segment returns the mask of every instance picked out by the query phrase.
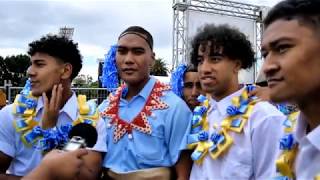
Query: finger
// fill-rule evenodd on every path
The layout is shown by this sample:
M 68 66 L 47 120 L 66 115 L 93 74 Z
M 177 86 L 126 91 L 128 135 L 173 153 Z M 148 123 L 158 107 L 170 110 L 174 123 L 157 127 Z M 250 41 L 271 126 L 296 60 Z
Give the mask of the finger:
M 52 91 L 50 102 L 50 107 L 49 105 L 50 109 L 51 110 L 56 110 L 56 106 L 55 108 L 56 102 L 56 97 L 57 85 L 54 85 Z
M 49 102 L 48 104 L 48 99 L 45 92 L 43 92 L 42 95 L 44 103 L 44 111 L 47 112 L 48 110 Z
M 61 102 L 62 98 L 62 94 L 63 90 L 62 84 L 59 84 L 57 90 L 56 98 L 57 96 L 56 101 L 55 107 L 59 109 L 60 109 Z

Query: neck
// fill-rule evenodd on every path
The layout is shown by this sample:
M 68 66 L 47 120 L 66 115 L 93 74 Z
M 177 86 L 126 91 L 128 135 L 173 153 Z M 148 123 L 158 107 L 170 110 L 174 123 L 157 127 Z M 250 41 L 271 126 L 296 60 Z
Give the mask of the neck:
M 319 114 L 320 110 L 320 95 L 317 95 L 317 97 L 309 98 L 306 99 L 299 102 L 298 101 L 298 106 L 300 110 L 303 114 L 304 115 L 309 127 L 310 127 L 310 131 L 311 131 L 320 125 L 320 118 Z
M 238 80 L 236 79 L 232 81 L 230 81 L 230 83 L 226 86 L 228 87 L 226 87 L 220 92 L 214 92 L 212 93 L 212 97 L 214 100 L 219 101 L 228 96 L 231 94 L 232 94 L 240 89 L 238 82 Z
M 146 85 L 150 78 L 150 75 L 149 77 L 140 82 L 136 84 L 127 84 L 128 88 L 128 92 L 125 98 L 127 100 L 133 99 L 132 98 L 132 97 L 137 95 L 144 87 Z

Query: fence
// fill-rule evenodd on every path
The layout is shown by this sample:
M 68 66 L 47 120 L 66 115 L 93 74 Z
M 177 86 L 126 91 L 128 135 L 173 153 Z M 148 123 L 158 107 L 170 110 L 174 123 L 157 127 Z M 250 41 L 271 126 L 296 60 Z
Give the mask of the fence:
M 99 104 L 105 99 L 106 99 L 109 93 L 105 88 L 72 88 L 73 91 L 77 93 L 75 94 L 82 94 L 87 96 L 87 100 L 92 99 L 96 99 L 98 104 Z M 5 91 L 7 95 L 7 99 L 9 104 L 13 102 L 15 98 L 16 95 L 19 94 L 23 87 L 11 87 L 7 88 L 7 93 L 4 87 L 0 86 L 0 89 L 3 89 L 4 93 Z

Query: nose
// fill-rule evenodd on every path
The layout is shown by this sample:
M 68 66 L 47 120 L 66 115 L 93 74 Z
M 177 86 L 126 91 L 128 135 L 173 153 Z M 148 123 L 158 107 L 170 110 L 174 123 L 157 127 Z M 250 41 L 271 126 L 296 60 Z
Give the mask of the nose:
M 279 66 L 275 58 L 274 58 L 270 55 L 269 55 L 265 58 L 262 68 L 262 70 L 266 77 L 272 76 L 274 73 L 278 71 L 280 67 Z
M 208 61 L 208 57 L 204 57 L 203 62 L 198 65 L 198 71 L 200 75 L 204 75 L 209 74 L 212 72 L 211 66 Z
M 34 76 L 35 76 L 36 73 L 35 72 L 33 68 L 32 69 L 32 65 L 30 65 L 27 70 L 27 74 L 29 77 Z
M 134 60 L 132 59 L 134 59 L 134 55 L 129 51 L 124 57 L 124 63 L 127 64 L 133 64 Z
M 192 88 L 192 89 L 191 93 L 192 97 L 198 97 L 200 93 L 199 92 L 197 87 L 195 83 Z

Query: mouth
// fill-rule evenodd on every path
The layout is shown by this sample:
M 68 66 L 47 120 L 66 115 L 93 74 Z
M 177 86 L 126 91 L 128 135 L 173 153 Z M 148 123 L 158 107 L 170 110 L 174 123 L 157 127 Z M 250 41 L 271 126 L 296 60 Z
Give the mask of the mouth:
M 38 84 L 40 82 L 36 81 L 30 81 L 32 87 Z
M 123 72 L 127 74 L 131 74 L 135 72 L 137 70 L 133 68 L 123 68 L 122 71 Z
M 201 83 L 206 84 L 213 83 L 215 80 L 215 78 L 211 76 L 201 76 L 200 79 Z
M 280 83 L 285 79 L 283 78 L 271 78 L 267 79 L 267 81 L 269 88 L 272 88 Z

